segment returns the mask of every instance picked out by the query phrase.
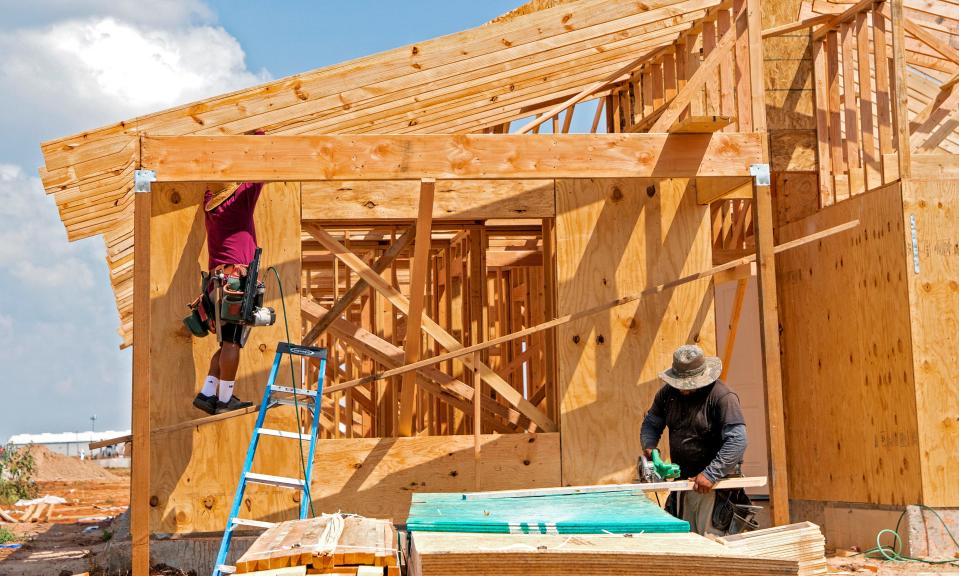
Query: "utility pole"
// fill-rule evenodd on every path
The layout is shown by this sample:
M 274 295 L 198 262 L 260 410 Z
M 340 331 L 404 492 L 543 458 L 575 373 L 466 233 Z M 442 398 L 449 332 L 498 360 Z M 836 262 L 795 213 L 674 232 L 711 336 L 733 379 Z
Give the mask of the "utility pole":
M 90 417 L 91 423 L 91 432 L 95 432 L 95 422 L 97 419 L 97 417 L 95 413 L 94 415 Z

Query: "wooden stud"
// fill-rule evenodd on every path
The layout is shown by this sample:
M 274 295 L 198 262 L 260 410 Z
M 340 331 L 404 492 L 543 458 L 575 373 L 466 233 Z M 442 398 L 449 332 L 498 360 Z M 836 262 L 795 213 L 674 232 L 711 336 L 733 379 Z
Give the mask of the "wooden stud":
M 813 41 L 814 74 L 815 88 L 817 132 L 817 145 L 820 191 L 820 206 L 825 207 L 835 202 L 835 193 L 831 159 L 829 123 L 828 86 L 827 53 L 826 40 Z
M 864 189 L 869 190 L 881 185 L 882 180 L 880 164 L 876 149 L 873 122 L 873 100 L 872 77 L 870 71 L 871 50 L 869 34 L 869 14 L 865 11 L 859 13 L 856 18 L 856 32 L 857 62 L 859 85 L 858 95 L 859 95 L 861 136 L 864 176 Z
M 784 413 L 775 268 L 772 202 L 770 185 L 760 186 L 754 182 L 753 213 L 760 315 L 761 347 L 765 387 L 767 430 L 771 486 L 772 519 L 774 525 L 784 525 L 790 523 L 787 460 L 785 441 Z
M 131 528 L 132 568 L 135 576 L 150 576 L 150 528 L 151 418 L 150 386 L 151 378 L 151 285 L 150 278 L 152 194 L 148 192 L 135 192 L 134 197 L 134 268 L 133 397 L 134 401 L 132 405 L 133 464 L 131 476 Z
M 892 115 L 889 73 L 889 60 L 886 41 L 886 17 L 883 10 L 884 3 L 875 7 L 872 12 L 874 57 L 876 89 L 876 101 L 878 122 L 879 150 L 881 163 L 882 179 L 883 184 L 892 181 L 892 170 L 886 166 L 885 156 L 893 152 L 892 137 L 891 114 Z
M 730 367 L 742 311 L 746 290 L 748 286 L 748 278 L 743 278 L 738 281 L 729 323 L 726 344 L 723 355 L 723 366 L 720 380 L 725 381 Z
M 897 151 L 899 155 L 899 179 L 905 179 L 911 178 L 911 161 L 910 138 L 908 127 L 909 125 L 907 71 L 907 62 L 905 54 L 905 45 L 903 0 L 890 0 L 891 20 L 893 44 L 893 66 L 896 75 L 893 101 L 896 107 L 895 117 L 897 141 Z
M 426 286 L 426 278 L 429 264 L 432 226 L 432 210 L 435 187 L 435 180 L 425 179 L 421 182 L 419 209 L 419 216 L 416 223 L 416 236 L 411 274 L 409 307 L 407 311 L 406 349 L 406 362 L 414 362 L 419 359 L 423 337 L 422 328 L 423 310 Z M 413 407 L 415 387 L 415 374 L 409 373 L 403 377 L 401 392 L 399 430 L 399 436 L 410 436 L 412 432 Z

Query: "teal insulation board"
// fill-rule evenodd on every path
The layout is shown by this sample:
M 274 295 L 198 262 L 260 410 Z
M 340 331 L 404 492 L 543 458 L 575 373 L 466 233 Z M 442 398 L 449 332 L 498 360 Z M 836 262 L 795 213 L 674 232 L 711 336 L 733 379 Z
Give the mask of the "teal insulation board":
M 642 533 L 689 532 L 689 524 L 668 514 L 644 495 L 630 492 L 602 492 L 590 493 L 506 498 L 466 499 L 459 493 L 414 493 L 406 525 L 408 531 L 487 533 L 557 533 L 561 534 Z

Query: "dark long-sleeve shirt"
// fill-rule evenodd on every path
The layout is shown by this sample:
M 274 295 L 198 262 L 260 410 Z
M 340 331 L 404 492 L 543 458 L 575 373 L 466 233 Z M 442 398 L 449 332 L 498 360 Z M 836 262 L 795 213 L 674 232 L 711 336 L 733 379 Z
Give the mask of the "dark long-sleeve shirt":
M 717 382 L 686 395 L 667 385 L 657 393 L 652 406 L 644 419 L 641 430 L 641 441 L 644 449 L 651 449 L 657 446 L 664 430 L 668 427 L 670 431 L 670 453 L 672 461 L 680 465 L 681 473 L 686 477 L 691 477 L 702 472 L 710 481 L 714 482 L 734 472 L 742 460 L 747 445 L 746 428 L 737 396 L 721 382 Z

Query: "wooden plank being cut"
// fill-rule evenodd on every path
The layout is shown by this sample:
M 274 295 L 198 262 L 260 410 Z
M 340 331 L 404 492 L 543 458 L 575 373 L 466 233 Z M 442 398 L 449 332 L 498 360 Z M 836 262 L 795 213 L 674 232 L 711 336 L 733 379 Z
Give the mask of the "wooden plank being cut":
M 692 490 L 694 485 L 691 480 L 683 481 L 677 480 L 652 483 L 611 484 L 601 485 L 579 486 L 567 486 L 563 487 L 480 492 L 463 494 L 463 499 L 468 500 L 494 499 L 501 498 L 520 498 L 534 496 L 631 491 L 638 492 L 675 492 Z M 714 489 L 728 489 L 766 486 L 767 482 L 767 477 L 744 477 L 721 480 L 714 485 Z
M 665 574 L 676 576 L 757 576 L 798 575 L 798 565 L 796 561 L 745 556 L 695 533 L 615 535 L 481 534 L 418 532 L 413 535 L 409 568 L 410 576 L 530 576 L 566 574 L 659 576 Z

